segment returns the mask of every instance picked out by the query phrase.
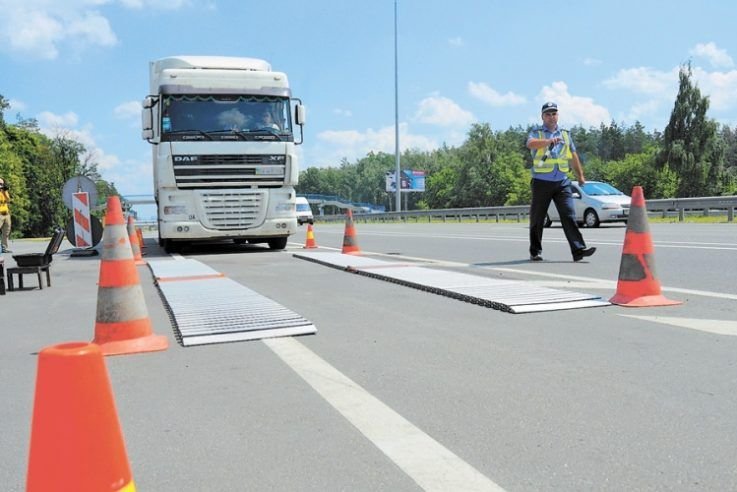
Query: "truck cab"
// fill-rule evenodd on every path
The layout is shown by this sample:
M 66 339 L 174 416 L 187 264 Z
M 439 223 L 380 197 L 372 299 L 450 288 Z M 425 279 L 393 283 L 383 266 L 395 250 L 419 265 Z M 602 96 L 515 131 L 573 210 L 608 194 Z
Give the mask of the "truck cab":
M 161 59 L 150 63 L 150 94 L 143 100 L 143 138 L 152 144 L 154 194 L 157 205 L 160 244 L 170 252 L 189 242 L 228 239 L 238 243 L 266 243 L 273 249 L 284 249 L 288 236 L 296 232 L 297 222 L 294 187 L 298 182 L 299 168 L 295 146 L 301 144 L 305 112 L 300 100 L 292 97 L 286 73 L 272 71 L 269 62 L 251 58 L 181 56 Z M 299 128 L 299 140 L 294 138 Z

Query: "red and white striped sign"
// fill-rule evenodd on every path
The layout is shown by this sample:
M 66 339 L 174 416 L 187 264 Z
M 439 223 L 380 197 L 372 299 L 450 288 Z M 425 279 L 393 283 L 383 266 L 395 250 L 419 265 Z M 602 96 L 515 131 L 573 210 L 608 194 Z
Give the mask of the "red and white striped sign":
M 75 242 L 76 247 L 91 247 L 92 243 L 91 224 L 89 202 L 89 196 L 87 192 L 73 193 L 73 206 Z

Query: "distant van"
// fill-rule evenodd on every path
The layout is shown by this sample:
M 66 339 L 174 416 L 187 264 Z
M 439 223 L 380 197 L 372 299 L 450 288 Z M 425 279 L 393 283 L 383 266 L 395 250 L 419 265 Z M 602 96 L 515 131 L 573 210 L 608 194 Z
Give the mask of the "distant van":
M 296 212 L 298 224 L 301 225 L 305 223 L 314 224 L 314 219 L 311 208 L 306 198 L 302 197 L 296 197 Z

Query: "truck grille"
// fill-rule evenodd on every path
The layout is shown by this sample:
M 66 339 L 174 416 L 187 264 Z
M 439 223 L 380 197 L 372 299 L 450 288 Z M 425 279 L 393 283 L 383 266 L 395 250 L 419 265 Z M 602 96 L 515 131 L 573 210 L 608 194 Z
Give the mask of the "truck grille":
M 248 191 L 234 192 L 203 191 L 199 193 L 201 199 L 200 202 L 204 209 L 206 225 L 210 229 L 222 230 L 245 229 L 262 225 L 265 215 L 265 210 L 267 205 L 265 192 Z
M 286 164 L 286 155 L 260 155 L 173 155 L 173 166 L 174 174 L 178 188 L 182 189 L 205 188 L 242 188 L 283 186 L 285 180 Z

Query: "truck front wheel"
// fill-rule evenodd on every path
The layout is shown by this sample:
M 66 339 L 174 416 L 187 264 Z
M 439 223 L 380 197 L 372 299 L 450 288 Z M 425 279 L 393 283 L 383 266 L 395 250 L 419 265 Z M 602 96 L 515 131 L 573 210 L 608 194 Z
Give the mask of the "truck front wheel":
M 267 241 L 270 249 L 275 250 L 281 250 L 285 248 L 287 244 L 287 237 L 280 237 L 278 238 L 274 238 Z

